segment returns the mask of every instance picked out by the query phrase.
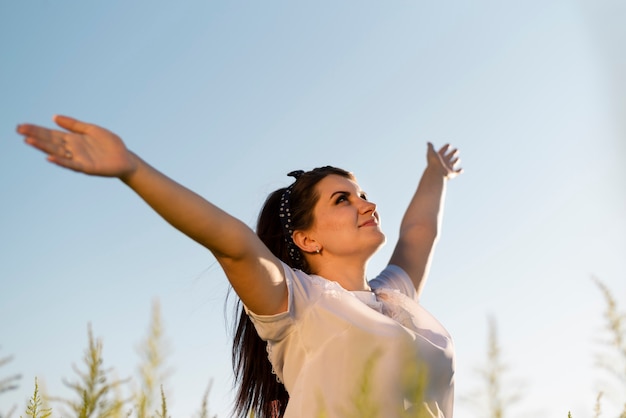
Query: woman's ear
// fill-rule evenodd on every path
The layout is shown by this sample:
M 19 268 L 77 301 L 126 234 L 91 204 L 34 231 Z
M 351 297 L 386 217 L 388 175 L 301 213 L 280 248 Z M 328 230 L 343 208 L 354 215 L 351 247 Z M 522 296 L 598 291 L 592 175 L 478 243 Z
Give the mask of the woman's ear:
M 306 232 L 297 230 L 293 232 L 292 238 L 296 246 L 300 248 L 303 252 L 310 253 L 316 253 L 321 249 L 321 245 L 311 236 Z

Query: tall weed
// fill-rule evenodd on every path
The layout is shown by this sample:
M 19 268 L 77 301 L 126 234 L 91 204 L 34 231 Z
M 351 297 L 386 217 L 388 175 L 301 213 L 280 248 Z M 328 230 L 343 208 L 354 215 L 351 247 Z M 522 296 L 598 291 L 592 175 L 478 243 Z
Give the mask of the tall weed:
M 148 418 L 157 398 L 157 388 L 160 387 L 161 403 L 161 415 L 166 413 L 166 405 L 163 386 L 167 378 L 167 373 L 164 369 L 167 351 L 160 309 L 159 301 L 154 301 L 152 307 L 151 319 L 147 335 L 138 348 L 138 352 L 140 357 L 140 363 L 138 371 L 139 387 L 135 389 L 134 400 L 136 414 L 137 418 Z M 166 414 L 162 416 L 166 418 Z
M 104 369 L 102 356 L 103 348 L 102 341 L 93 337 L 91 326 L 88 326 L 88 345 L 83 358 L 85 370 L 81 370 L 77 366 L 73 366 L 74 371 L 79 379 L 71 382 L 64 379 L 63 383 L 75 393 L 75 399 L 53 398 L 51 400 L 57 401 L 69 408 L 68 415 L 80 418 L 123 418 L 123 406 L 127 403 L 119 395 L 118 388 L 128 381 L 111 379 L 112 369 Z
M 478 390 L 463 399 L 471 403 L 477 411 L 477 416 L 488 418 L 505 418 L 508 414 L 510 407 L 519 402 L 522 396 L 519 389 L 512 389 L 512 385 L 508 374 L 509 370 L 509 366 L 504 362 L 503 358 L 502 349 L 499 342 L 497 324 L 494 316 L 488 316 L 488 328 L 486 358 L 484 364 L 479 367 L 476 371 L 478 377 L 481 384 Z
M 596 355 L 596 365 L 610 377 L 609 382 L 604 384 L 605 389 L 600 392 L 596 401 L 595 416 L 599 417 L 601 413 L 600 398 L 606 395 L 610 400 L 624 406 L 619 418 L 626 418 L 626 313 L 620 311 L 616 300 L 611 291 L 602 281 L 595 277 L 591 278 L 602 294 L 605 301 L 605 310 L 603 314 L 604 320 L 604 336 L 600 343 L 601 349 Z
M 17 383 L 21 378 L 21 374 L 14 374 L 4 378 L 0 378 L 0 394 L 17 389 L 18 385 Z M 0 410 L 0 418 L 10 418 L 18 406 L 14 405 L 5 415 Z M 9 363 L 13 360 L 13 356 L 9 356 L 0 358 L 0 367 L 2 367 Z
M 37 379 L 35 377 L 35 385 L 34 392 L 27 405 L 26 414 L 32 418 L 48 418 L 51 414 L 51 409 L 44 407 L 42 399 L 39 393 L 39 388 Z
M 88 345 L 83 358 L 83 369 L 72 366 L 79 379 L 72 382 L 64 381 L 65 385 L 74 391 L 75 399 L 54 399 L 70 409 L 58 416 L 82 418 L 169 418 L 166 395 L 163 385 L 168 376 L 165 370 L 165 340 L 159 305 L 155 302 L 152 308 L 151 320 L 147 335 L 138 348 L 140 363 L 138 370 L 138 384 L 133 390 L 128 387 L 129 379 L 120 380 L 112 378 L 112 369 L 103 368 L 102 341 L 93 337 L 92 330 L 88 326 Z M 508 377 L 509 368 L 502 359 L 502 351 L 498 338 L 497 326 L 494 317 L 489 317 L 486 356 L 486 362 L 477 370 L 483 388 L 472 396 L 479 410 L 477 416 L 491 418 L 505 418 L 511 406 L 519 401 L 521 397 L 518 389 L 513 390 Z M 597 366 L 611 377 L 609 386 L 615 388 L 620 395 L 614 400 L 624 407 L 618 418 L 626 418 L 626 315 L 619 311 L 616 300 L 608 287 L 595 277 L 595 282 L 607 303 L 604 315 L 606 335 L 601 343 L 602 350 L 596 355 Z M 355 381 L 354 412 L 358 418 L 383 416 L 377 405 L 372 405 L 369 395 L 373 389 L 371 374 L 379 355 L 373 355 L 364 367 L 362 375 Z M 35 379 L 35 388 L 24 413 L 31 418 L 49 418 L 53 411 L 46 406 L 40 394 L 37 379 Z M 412 382 L 413 404 L 418 406 L 422 401 L 427 376 L 413 373 L 407 381 Z M 20 375 L 14 375 L 0 380 L 0 393 L 16 389 Z M 197 418 L 218 418 L 208 412 L 208 399 L 210 383 L 203 397 Z M 605 398 L 605 391 L 600 391 L 597 396 L 593 413 L 593 418 L 600 418 L 602 414 L 602 402 Z M 0 358 L 0 367 L 11 361 L 12 357 Z M 0 418 L 11 418 L 14 408 L 7 414 L 0 414 Z M 410 418 L 420 418 L 424 415 L 417 410 Z M 320 417 L 326 416 L 322 399 Z M 160 397 L 160 404 L 156 406 L 157 393 Z M 572 414 L 568 412 L 568 418 L 572 418 Z M 131 396 L 124 397 L 129 391 Z

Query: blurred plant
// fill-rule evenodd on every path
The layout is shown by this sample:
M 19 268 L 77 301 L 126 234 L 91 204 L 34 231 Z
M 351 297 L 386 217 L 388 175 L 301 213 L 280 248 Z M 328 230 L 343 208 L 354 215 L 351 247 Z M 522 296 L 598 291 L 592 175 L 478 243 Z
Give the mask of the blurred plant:
M 157 387 L 161 386 L 162 414 L 163 412 L 163 384 L 167 377 L 167 373 L 163 371 L 166 354 L 166 347 L 160 309 L 159 301 L 154 301 L 152 305 L 151 319 L 147 335 L 144 341 L 139 346 L 138 351 L 140 356 L 139 375 L 140 387 L 136 389 L 134 399 L 137 418 L 148 418 L 148 411 L 152 410 L 156 397 Z
M 161 399 L 161 409 L 160 411 L 156 410 L 156 417 L 159 418 L 170 418 L 168 417 L 167 408 L 167 403 L 165 395 L 163 390 L 163 386 L 161 385 L 160 389 Z
M 379 406 L 372 402 L 372 377 L 375 364 L 380 356 L 380 351 L 376 350 L 367 360 L 364 366 L 362 374 L 357 382 L 358 383 L 357 390 L 354 396 L 353 401 L 355 416 L 357 418 L 371 418 L 379 416 Z
M 601 414 L 601 400 L 603 393 L 601 392 L 599 392 L 596 398 L 596 400 L 594 408 L 594 417 L 592 418 L 599 418 Z
M 21 375 L 17 374 L 0 379 L 0 394 L 9 391 L 14 390 L 18 388 L 17 381 L 21 379 Z M 13 360 L 13 356 L 8 356 L 6 357 L 0 358 L 0 367 L 1 367 L 9 363 Z M 0 410 L 0 418 L 10 418 L 17 406 L 13 406 L 5 415 Z
M 88 326 L 88 345 L 83 360 L 87 370 L 83 372 L 73 364 L 74 372 L 79 376 L 79 380 L 75 382 L 62 381 L 66 386 L 74 391 L 79 399 L 73 400 L 58 398 L 52 398 L 53 401 L 57 401 L 69 407 L 73 416 L 81 418 L 95 417 L 100 418 L 123 418 L 122 410 L 127 401 L 122 399 L 119 395 L 118 388 L 129 380 L 110 380 L 109 376 L 112 370 L 103 368 L 102 354 L 103 348 L 101 339 L 94 339 L 91 326 Z
M 132 391 L 134 394 L 132 398 L 123 398 L 122 392 L 128 388 L 129 379 L 120 380 L 110 378 L 113 370 L 103 368 L 103 348 L 102 341 L 93 337 L 91 326 L 88 326 L 88 345 L 83 358 L 87 371 L 82 371 L 74 365 L 72 366 L 79 379 L 71 384 L 64 379 L 63 384 L 74 391 L 78 399 L 51 398 L 51 400 L 69 408 L 69 412 L 63 412 L 61 416 L 80 418 L 129 418 L 133 416 L 140 418 L 168 418 L 167 400 L 163 386 L 167 373 L 163 372 L 165 344 L 159 304 L 154 302 L 152 308 L 151 319 L 147 337 L 137 348 L 142 360 L 138 368 L 141 385 L 140 389 Z M 52 414 L 52 408 L 47 408 L 41 395 L 37 379 L 35 379 L 35 390 L 27 406 L 26 415 L 32 418 L 49 418 Z M 208 407 L 208 398 L 212 384 L 210 382 L 203 397 L 198 418 L 217 418 L 217 415 L 210 415 Z M 18 388 L 15 382 L 20 376 L 16 375 L 0 380 L 0 393 Z M 160 387 L 160 407 L 151 413 L 154 402 L 157 383 Z M 0 366 L 4 365 L 12 360 L 11 356 L 0 359 Z M 0 418 L 10 418 L 15 407 L 7 415 L 0 414 Z
M 22 378 L 20 374 L 16 374 L 14 375 L 0 379 L 0 394 L 4 392 L 12 390 L 17 389 L 18 385 L 15 383 Z M 4 366 L 9 363 L 13 360 L 13 356 L 8 356 L 6 357 L 0 358 L 0 367 Z
M 0 413 L 0 418 L 11 418 L 17 407 L 17 405 L 13 405 L 9 411 L 5 414 Z
M 208 399 L 212 385 L 212 381 L 210 381 L 205 392 L 203 396 L 200 410 L 197 416 L 199 418 L 217 418 L 217 415 L 209 416 Z
M 605 323 L 605 330 L 609 336 L 607 340 L 602 341 L 603 351 L 596 355 L 596 361 L 598 366 L 607 372 L 617 383 L 621 390 L 617 389 L 622 395 L 626 394 L 626 314 L 619 311 L 616 300 L 608 287 L 601 281 L 597 277 L 591 278 L 600 290 L 605 300 L 606 305 L 606 309 L 604 313 Z M 600 416 L 600 398 L 606 391 L 602 391 L 598 396 L 596 403 L 596 416 Z M 626 399 L 622 399 L 617 402 L 624 402 L 624 406 L 619 418 L 626 418 Z
M 51 409 L 44 406 L 41 398 L 39 394 L 39 388 L 37 378 L 35 378 L 35 385 L 34 392 L 27 405 L 26 414 L 32 418 L 48 418 L 51 414 Z
M 439 415 L 438 406 L 432 406 L 437 410 L 433 411 L 430 406 L 425 401 L 425 395 L 428 379 L 428 367 L 421 362 L 407 361 L 405 370 L 402 379 L 404 388 L 408 402 L 413 406 L 407 411 L 402 411 L 401 416 L 404 418 L 427 418 Z
M 435 411 L 424 401 L 427 381 L 427 366 L 407 360 L 401 379 L 405 400 L 404 407 L 408 407 L 407 411 L 403 409 L 390 415 L 406 418 L 431 418 L 439 415 L 438 406 L 434 407 Z M 381 349 L 375 349 L 365 362 L 362 373 L 355 379 L 354 394 L 349 400 L 349 407 L 340 415 L 345 417 L 362 418 L 375 418 L 387 415 L 380 409 L 381 405 L 376 402 L 373 394 L 376 389 L 373 381 L 375 368 L 382 354 Z M 319 408 L 316 418 L 327 418 L 329 415 L 325 408 L 325 401 L 320 397 L 318 401 Z
M 501 349 L 498 340 L 498 336 L 496 320 L 493 316 L 488 316 L 487 356 L 485 364 L 476 371 L 484 385 L 482 391 L 477 392 L 468 397 L 464 397 L 463 399 L 473 404 L 480 412 L 480 417 L 497 418 L 504 418 L 508 408 L 521 400 L 521 395 L 517 392 L 510 392 L 505 385 L 506 373 L 510 368 L 503 362 Z

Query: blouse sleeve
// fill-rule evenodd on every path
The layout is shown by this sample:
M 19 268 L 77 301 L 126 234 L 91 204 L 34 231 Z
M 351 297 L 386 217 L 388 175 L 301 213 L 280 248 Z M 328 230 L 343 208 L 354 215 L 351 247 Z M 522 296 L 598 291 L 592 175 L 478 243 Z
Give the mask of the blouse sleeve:
M 255 327 L 260 338 L 266 341 L 270 340 L 275 341 L 279 341 L 285 338 L 291 331 L 294 321 L 294 280 L 297 280 L 295 271 L 283 262 L 283 266 L 288 292 L 288 306 L 287 311 L 278 314 L 270 315 L 257 315 L 245 306 L 244 307 L 245 311 L 250 318 Z
M 417 293 L 413 284 L 413 283 L 407 273 L 400 267 L 396 265 L 390 264 L 375 278 L 369 281 L 371 287 L 375 289 L 383 288 L 396 289 L 410 298 L 416 301 L 418 301 Z

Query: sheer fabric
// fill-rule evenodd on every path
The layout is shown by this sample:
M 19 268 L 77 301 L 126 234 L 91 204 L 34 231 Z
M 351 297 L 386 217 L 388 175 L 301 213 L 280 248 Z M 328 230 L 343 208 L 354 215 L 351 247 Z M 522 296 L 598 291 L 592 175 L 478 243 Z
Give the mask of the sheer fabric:
M 268 356 L 278 379 L 283 382 L 290 395 L 285 418 L 371 416 L 387 418 L 417 416 L 417 411 L 436 418 L 451 418 L 453 411 L 454 383 L 454 351 L 451 337 L 442 325 L 418 303 L 413 285 L 407 274 L 399 266 L 390 265 L 377 277 L 369 282 L 373 292 L 351 292 L 344 289 L 337 283 L 284 266 L 289 294 L 288 311 L 277 315 L 263 316 L 246 310 L 261 338 L 267 342 Z

